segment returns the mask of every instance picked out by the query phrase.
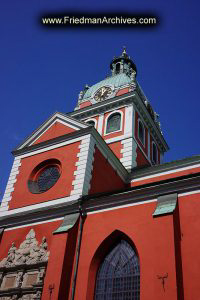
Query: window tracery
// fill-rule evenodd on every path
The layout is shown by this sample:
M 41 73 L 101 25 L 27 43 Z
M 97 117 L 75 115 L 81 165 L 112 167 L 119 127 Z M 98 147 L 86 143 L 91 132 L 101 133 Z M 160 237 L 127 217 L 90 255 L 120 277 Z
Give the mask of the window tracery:
M 139 261 L 137 256 L 134 250 L 125 240 L 121 240 L 111 251 L 105 258 L 100 267 L 98 271 L 96 282 L 95 296 L 95 300 L 103 300 L 101 299 L 109 300 L 113 299 L 118 300 L 139 300 L 140 296 L 140 270 Z

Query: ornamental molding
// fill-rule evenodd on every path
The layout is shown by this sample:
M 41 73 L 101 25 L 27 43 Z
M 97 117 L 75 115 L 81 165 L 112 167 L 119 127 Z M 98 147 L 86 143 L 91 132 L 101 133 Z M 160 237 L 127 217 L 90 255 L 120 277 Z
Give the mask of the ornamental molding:
M 128 205 L 136 203 L 139 205 L 141 202 L 143 203 L 156 198 L 163 194 L 169 193 L 173 193 L 177 192 L 178 194 L 189 193 L 199 193 L 199 184 L 200 176 L 197 174 L 191 174 L 190 176 L 186 176 L 186 178 L 175 178 L 155 184 L 156 183 L 150 183 L 146 186 L 142 186 L 134 187 L 129 190 L 123 191 L 116 193 L 112 194 L 103 194 L 97 197 L 91 196 L 84 196 L 83 208 L 88 212 L 92 212 L 97 211 L 102 209 L 113 208 L 117 206 L 122 206 L 128 204 Z M 36 208 L 32 205 L 31 209 L 25 212 L 23 211 L 17 213 L 13 210 L 12 214 L 0 218 L 0 226 L 5 228 L 9 230 L 16 227 L 24 227 L 29 226 L 34 223 L 44 222 L 45 219 L 48 222 L 52 217 L 56 218 L 60 217 L 64 218 L 65 215 L 71 214 L 79 212 L 79 200 L 77 199 L 68 203 L 64 198 L 62 203 L 54 205 L 49 205 L 45 207 L 42 207 L 38 213 Z M 131 172 L 129 179 L 127 177 L 127 182 L 134 179 Z M 17 214 L 18 218 L 14 218 Z M 152 169 L 157 168 L 155 167 L 151 167 Z M 53 218 L 52 222 L 56 220 Z
M 146 106 L 145 101 L 148 101 L 146 97 L 143 94 L 137 83 L 137 87 L 134 87 L 134 91 L 128 92 L 130 93 L 125 95 L 115 97 L 110 99 L 105 99 L 108 101 L 104 101 L 96 104 L 92 107 L 90 106 L 76 111 L 69 114 L 72 117 L 80 121 L 86 118 L 94 116 L 98 114 L 104 113 L 111 109 L 116 109 L 123 105 L 128 105 L 132 103 L 134 103 L 134 104 L 136 108 L 140 113 L 145 122 L 148 126 L 154 139 L 156 140 L 163 152 L 167 151 L 169 148 L 163 136 L 158 124 L 153 120 L 148 111 Z
M 45 277 L 46 267 L 48 261 L 49 255 L 47 241 L 45 237 L 42 238 L 41 244 L 39 244 L 36 238 L 34 229 L 31 229 L 27 235 L 24 241 L 20 245 L 18 249 L 13 241 L 9 251 L 7 257 L 0 261 L 0 300 L 15 300 L 13 299 L 24 300 L 41 299 L 44 277 Z
M 48 261 L 49 253 L 49 251 L 47 251 L 47 242 L 45 237 L 43 237 L 42 242 L 39 246 L 38 242 L 35 237 L 35 232 L 32 228 L 28 234 L 27 234 L 26 238 L 20 245 L 18 249 L 16 247 L 14 242 L 12 242 L 12 244 L 8 252 L 8 253 L 7 257 L 3 259 L 0 263 L 0 271 L 2 267 L 3 268 L 13 267 L 23 265 L 28 265 L 35 264 Z

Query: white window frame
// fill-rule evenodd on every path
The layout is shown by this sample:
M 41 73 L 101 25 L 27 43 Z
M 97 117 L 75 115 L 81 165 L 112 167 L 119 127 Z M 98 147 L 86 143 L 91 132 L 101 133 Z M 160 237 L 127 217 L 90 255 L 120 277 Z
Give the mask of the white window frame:
M 153 140 L 152 142 L 152 162 L 155 164 L 159 163 L 158 162 L 158 149 L 156 144 Z M 155 145 L 156 153 L 156 161 L 154 161 L 153 152 L 154 145 Z
M 119 110 L 114 110 L 116 111 L 113 111 L 109 114 L 106 116 L 105 121 L 104 132 L 104 136 L 114 133 L 122 131 L 123 117 L 123 112 Z M 120 129 L 112 132 L 106 133 L 107 125 L 108 120 L 111 115 L 115 114 L 117 113 L 121 115 Z
M 96 129 L 97 127 L 97 120 L 92 118 L 89 118 L 91 119 L 87 119 L 87 120 L 83 122 L 87 123 L 90 121 L 93 121 L 95 124 L 94 128 Z M 88 124 L 88 125 L 89 125 L 90 124 Z
M 141 142 L 144 147 L 145 147 L 146 134 L 145 127 L 141 119 L 139 117 L 138 119 L 138 138 L 140 142 Z M 139 123 L 142 125 L 143 129 L 143 139 L 145 140 L 141 141 L 139 133 Z

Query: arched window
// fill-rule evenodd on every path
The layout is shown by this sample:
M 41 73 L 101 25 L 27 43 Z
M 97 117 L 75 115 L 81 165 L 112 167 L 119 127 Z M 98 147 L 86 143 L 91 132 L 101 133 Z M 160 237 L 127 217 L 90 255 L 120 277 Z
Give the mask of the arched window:
M 152 149 L 152 153 L 153 163 L 155 163 L 156 165 L 157 161 L 157 148 L 155 143 L 153 141 Z
M 112 115 L 108 117 L 106 128 L 106 133 L 109 133 L 114 132 L 120 130 L 121 126 L 121 114 L 119 113 L 116 113 L 112 114 Z
M 88 123 L 86 124 L 88 124 L 95 127 L 95 121 L 91 120 L 86 122 Z
M 134 250 L 125 240 L 121 240 L 111 251 L 105 258 L 100 267 L 97 274 L 95 293 L 94 300 L 103 300 L 101 299 L 110 300 L 117 299 L 124 300 L 139 300 L 140 296 L 140 272 L 139 261 L 137 256 Z
M 145 132 L 143 123 L 142 123 L 140 119 L 138 122 L 138 135 L 139 139 L 142 143 L 144 146 L 145 142 Z
M 95 129 L 97 126 L 97 120 L 95 119 L 91 119 L 93 118 L 86 120 L 84 121 L 89 125 L 93 126 Z

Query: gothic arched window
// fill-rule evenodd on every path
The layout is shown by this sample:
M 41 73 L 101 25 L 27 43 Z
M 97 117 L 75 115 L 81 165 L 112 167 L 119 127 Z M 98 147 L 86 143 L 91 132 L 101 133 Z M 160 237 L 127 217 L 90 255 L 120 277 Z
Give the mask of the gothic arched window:
M 121 126 L 121 114 L 119 113 L 116 113 L 112 114 L 112 115 L 108 117 L 106 128 L 106 133 L 109 133 L 114 132 L 120 130 Z
M 138 136 L 143 145 L 145 144 L 145 133 L 144 126 L 140 120 L 138 122 Z
M 97 274 L 95 293 L 94 300 L 119 300 L 140 300 L 140 270 L 139 261 L 137 256 L 134 250 L 125 240 L 121 240 L 111 251 L 105 258 L 100 267 Z

